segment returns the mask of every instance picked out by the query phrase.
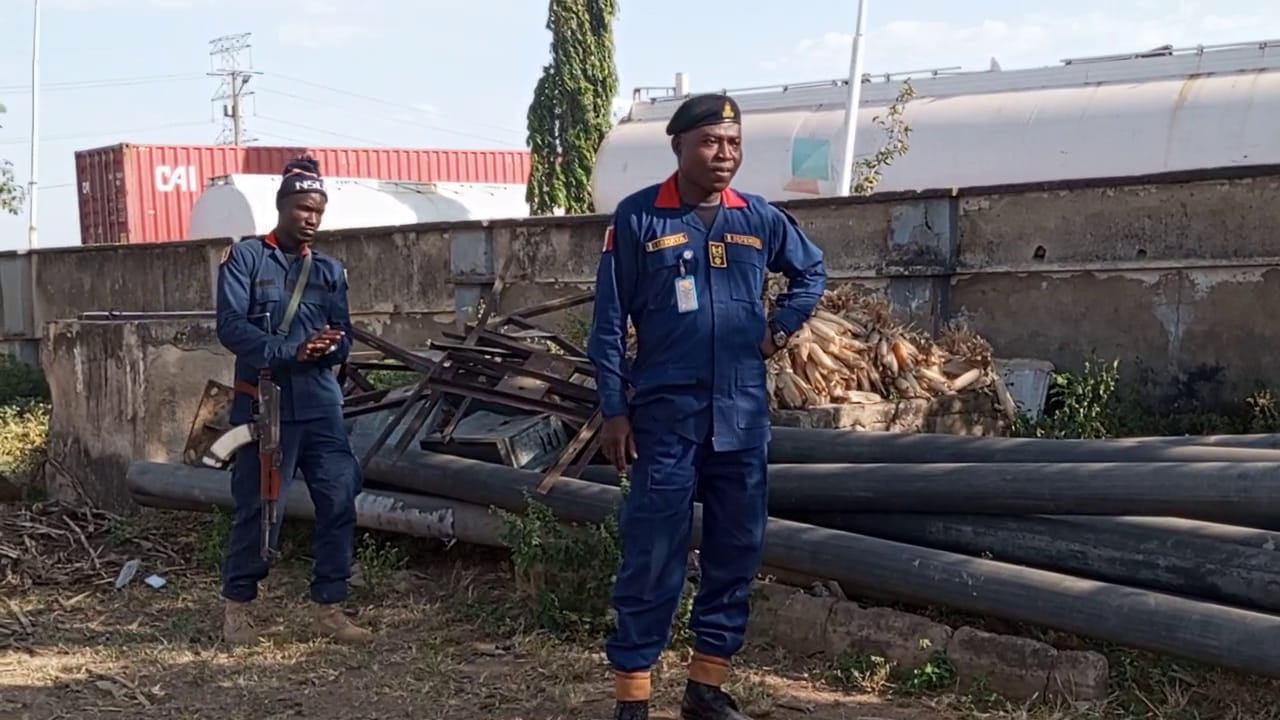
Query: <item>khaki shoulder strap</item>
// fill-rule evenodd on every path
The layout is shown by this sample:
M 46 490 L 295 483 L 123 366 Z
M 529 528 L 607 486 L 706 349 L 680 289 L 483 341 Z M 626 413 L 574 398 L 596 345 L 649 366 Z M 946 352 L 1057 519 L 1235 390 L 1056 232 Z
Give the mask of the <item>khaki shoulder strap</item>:
M 286 335 L 290 328 L 300 305 L 301 299 L 309 278 L 313 261 L 313 253 L 309 252 L 303 256 L 302 266 L 293 288 L 289 303 L 284 314 L 276 330 L 277 334 Z

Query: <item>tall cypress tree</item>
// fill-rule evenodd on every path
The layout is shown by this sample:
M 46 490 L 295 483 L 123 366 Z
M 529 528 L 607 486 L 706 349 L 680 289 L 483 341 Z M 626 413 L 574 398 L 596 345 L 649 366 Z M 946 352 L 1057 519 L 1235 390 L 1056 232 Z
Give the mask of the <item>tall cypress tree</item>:
M 611 126 L 612 103 L 618 84 L 614 55 L 613 22 L 618 10 L 617 0 L 550 0 L 547 28 L 552 33 L 551 58 L 536 86 L 527 117 L 528 143 L 533 158 L 527 193 L 527 201 L 533 214 L 549 214 L 561 209 L 570 214 L 592 213 L 590 180 L 597 150 Z

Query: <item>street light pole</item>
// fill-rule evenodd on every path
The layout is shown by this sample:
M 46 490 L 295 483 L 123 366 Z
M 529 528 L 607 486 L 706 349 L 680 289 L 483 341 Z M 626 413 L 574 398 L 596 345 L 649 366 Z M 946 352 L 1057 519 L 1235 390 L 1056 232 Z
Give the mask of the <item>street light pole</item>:
M 34 16 L 33 25 L 31 70 L 32 78 L 31 88 L 32 98 L 31 112 L 30 161 L 30 177 L 27 196 L 29 214 L 28 249 L 33 250 L 37 247 L 38 241 L 37 221 L 38 199 L 37 190 L 39 166 L 39 99 L 40 95 L 39 76 L 40 11 L 40 0 L 34 0 L 33 5 Z
M 840 165 L 838 166 L 836 195 L 847 196 L 852 194 L 852 187 L 855 141 L 858 111 L 860 103 L 863 70 L 863 38 L 866 21 L 868 0 L 858 0 L 858 6 L 856 26 L 852 44 L 847 102 L 840 143 Z

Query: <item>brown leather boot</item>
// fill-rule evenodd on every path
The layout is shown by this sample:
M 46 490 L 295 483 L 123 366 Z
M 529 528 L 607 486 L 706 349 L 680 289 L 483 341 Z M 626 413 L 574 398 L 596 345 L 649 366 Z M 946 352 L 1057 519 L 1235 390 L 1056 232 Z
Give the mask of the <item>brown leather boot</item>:
M 353 644 L 359 644 L 366 643 L 372 640 L 372 633 L 368 630 L 354 624 L 342 611 L 339 604 L 323 604 L 313 603 L 314 611 L 314 627 L 317 633 L 342 643 Z
M 258 633 L 250 611 L 250 603 L 224 600 L 224 618 L 222 634 L 225 642 L 234 645 L 253 644 L 258 638 Z

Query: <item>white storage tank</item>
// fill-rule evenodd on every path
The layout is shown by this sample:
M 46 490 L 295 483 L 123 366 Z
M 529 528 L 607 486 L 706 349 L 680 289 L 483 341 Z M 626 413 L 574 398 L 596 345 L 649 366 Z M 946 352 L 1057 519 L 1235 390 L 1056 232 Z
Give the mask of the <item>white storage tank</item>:
M 1138 54 L 1065 60 L 1060 66 L 1008 71 L 998 69 L 976 72 L 935 71 L 910 79 L 917 95 L 905 107 L 904 118 L 911 128 L 909 151 L 882 170 L 878 191 L 902 191 L 1145 174 L 1226 166 L 1280 163 L 1280 40 L 1209 48 L 1161 49 Z M 833 195 L 848 82 L 841 81 L 730 91 L 743 114 L 744 162 L 734 186 L 775 201 Z M 683 97 L 669 91 L 668 96 L 635 101 L 628 116 L 613 128 L 600 148 L 593 174 L 593 198 L 598 212 L 611 212 L 623 197 L 674 172 L 675 163 L 664 126 Z M 883 115 L 901 89 L 901 80 L 893 77 L 864 84 L 858 119 L 855 158 L 872 156 L 887 138 L 872 118 Z
M 324 178 L 328 201 L 320 231 L 437 222 L 528 217 L 524 185 L 397 181 L 355 178 Z M 188 235 L 190 239 L 230 237 L 237 239 L 265 234 L 274 229 L 279 215 L 274 202 L 281 176 L 260 174 L 234 174 L 211 179 L 192 209 Z

